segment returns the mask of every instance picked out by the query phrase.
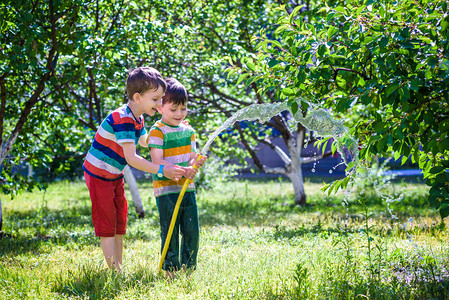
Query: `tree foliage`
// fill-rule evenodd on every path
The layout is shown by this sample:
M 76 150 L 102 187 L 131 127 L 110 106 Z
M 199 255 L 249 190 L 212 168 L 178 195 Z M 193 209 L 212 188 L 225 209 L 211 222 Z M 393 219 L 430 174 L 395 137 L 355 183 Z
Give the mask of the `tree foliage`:
M 327 108 L 340 116 L 346 116 L 345 120 L 352 133 L 360 142 L 360 158 L 365 161 L 374 155 L 401 158 L 403 164 L 408 159 L 420 166 L 430 187 L 429 200 L 440 212 L 443 218 L 449 214 L 449 135 L 449 38 L 449 16 L 446 1 L 376 1 L 367 0 L 363 1 L 346 1 L 344 7 L 338 3 L 306 9 L 299 6 L 289 13 L 283 6 L 279 8 L 283 14 L 277 21 L 276 35 L 267 35 L 254 38 L 258 55 L 239 72 L 246 75 L 246 85 L 261 81 L 267 89 L 276 88 L 278 98 L 289 97 L 293 109 L 305 109 L 311 103 Z M 335 183 L 329 187 L 344 187 L 348 181 Z M 296 107 L 296 99 L 302 99 L 300 107 Z
M 42 2 L 38 1 L 3 1 L 0 5 L 0 92 L 1 98 L 0 121 L 0 141 L 1 149 L 0 164 L 2 168 L 3 190 L 8 193 L 15 193 L 19 190 L 25 188 L 31 189 L 37 182 L 31 177 L 21 176 L 20 172 L 11 172 L 26 160 L 31 165 L 48 167 L 53 162 L 55 157 L 63 156 L 71 139 L 76 139 L 76 134 L 69 135 L 65 134 L 71 130 L 72 124 L 68 116 L 62 114 L 60 108 L 51 97 L 77 76 L 71 72 L 73 66 L 60 67 L 62 63 L 71 53 L 79 38 L 76 28 L 79 10 L 79 4 L 74 1 L 72 3 L 57 1 Z M 59 170 L 64 169 L 64 164 L 60 166 Z
M 449 213 L 447 176 L 449 143 L 448 130 L 448 21 L 447 4 L 443 1 L 403 1 L 393 4 L 388 1 L 347 1 L 343 7 L 338 0 L 323 6 L 313 1 L 307 1 L 307 6 L 297 6 L 294 1 L 187 1 L 132 1 L 118 0 L 74 1 L 52 0 L 47 2 L 37 1 L 3 1 L 0 5 L 0 71 L 2 170 L 3 190 L 14 193 L 21 188 L 33 188 L 34 180 L 11 170 L 25 160 L 36 167 L 44 165 L 52 174 L 42 174 L 47 178 L 59 173 L 79 170 L 80 162 L 89 145 L 94 131 L 106 114 L 126 100 L 125 85 L 127 71 L 135 66 L 148 65 L 158 68 L 166 77 L 175 76 L 187 86 L 192 100 L 190 118 L 203 137 L 238 109 L 254 103 L 270 103 L 289 98 L 293 110 L 307 111 L 309 104 L 319 105 L 344 118 L 353 135 L 358 137 L 361 146 L 360 157 L 366 159 L 373 155 L 382 155 L 409 158 L 421 167 L 431 188 L 430 199 L 444 216 Z M 237 137 L 229 140 L 242 143 L 259 167 L 265 169 L 258 160 L 254 146 L 261 142 L 271 143 L 255 127 L 242 128 L 236 123 Z M 280 131 L 284 140 L 288 142 L 293 134 L 281 115 L 264 125 Z M 218 140 L 213 149 L 218 154 L 235 157 L 242 154 L 241 148 L 222 146 Z M 225 72 L 233 64 L 235 77 Z M 347 184 L 347 180 L 333 184 L 333 188 Z M 275 6 L 282 3 L 287 5 L 275 10 Z M 297 99 L 305 100 L 297 107 Z M 296 132 L 304 130 L 298 125 Z

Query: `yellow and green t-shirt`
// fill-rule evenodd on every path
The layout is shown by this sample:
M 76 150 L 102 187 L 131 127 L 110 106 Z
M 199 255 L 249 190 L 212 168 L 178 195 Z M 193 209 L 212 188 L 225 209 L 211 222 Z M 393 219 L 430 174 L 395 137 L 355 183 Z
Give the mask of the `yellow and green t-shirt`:
M 151 128 L 149 134 L 149 142 L 148 147 L 158 148 L 163 150 L 163 157 L 166 161 L 179 166 L 187 167 L 192 152 L 196 151 L 195 134 L 194 129 L 185 122 L 182 123 L 178 126 L 171 126 L 159 120 Z M 165 177 L 160 178 L 155 174 L 153 174 L 153 181 L 154 195 L 157 197 L 163 195 L 175 193 L 179 194 L 186 179 L 184 177 L 177 182 Z M 195 187 L 192 180 L 186 191 L 194 191 Z

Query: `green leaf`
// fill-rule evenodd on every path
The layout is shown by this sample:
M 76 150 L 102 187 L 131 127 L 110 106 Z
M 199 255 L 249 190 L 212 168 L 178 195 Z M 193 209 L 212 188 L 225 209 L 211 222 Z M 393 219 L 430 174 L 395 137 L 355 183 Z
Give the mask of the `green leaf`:
M 358 86 L 360 87 L 364 87 L 366 84 L 365 80 L 361 77 L 359 77 Z
M 386 140 L 387 139 L 383 138 L 381 139 L 377 142 L 376 146 L 378 153 L 382 153 L 385 146 Z
M 396 83 L 395 83 L 388 85 L 388 87 L 386 89 L 386 95 L 387 97 L 391 95 L 392 93 L 396 91 L 399 85 Z
M 298 110 L 298 104 L 295 100 L 290 106 L 292 114 L 294 115 Z
M 272 68 L 276 65 L 280 63 L 281 62 L 275 59 L 273 59 L 269 61 L 268 65 L 271 69 Z
M 292 23 L 293 18 L 298 14 L 298 12 L 306 5 L 300 5 L 296 7 L 295 7 L 289 17 L 289 23 Z
M 282 89 L 282 94 L 287 95 L 285 96 L 290 96 L 295 95 L 295 91 L 292 89 L 287 87 L 287 88 Z
M 345 13 L 345 8 L 341 6 L 339 6 L 334 9 L 337 11 L 343 13 Z
M 335 186 L 334 190 L 335 194 L 341 186 L 343 182 L 343 180 L 338 180 L 335 182 Z
M 231 76 L 237 72 L 238 72 L 238 69 L 232 68 L 234 69 L 229 69 L 231 70 L 227 69 L 229 70 L 227 74 L 227 76 L 228 80 Z
M 385 47 L 388 43 L 389 42 L 389 38 L 385 36 L 384 36 L 380 39 L 379 44 L 381 48 L 385 48 Z
M 335 35 L 338 31 L 338 29 L 336 27 L 332 26 L 330 26 L 327 31 L 327 39 L 330 40 L 334 34 Z
M 329 197 L 335 187 L 335 181 L 330 184 L 330 188 L 328 190 L 328 195 Z
M 419 87 L 418 83 L 414 80 L 411 80 L 409 83 L 409 87 L 411 90 L 418 91 Z
M 401 159 L 401 165 L 403 165 L 407 162 L 408 158 L 407 156 L 403 156 Z
M 441 23 L 441 30 L 444 31 L 448 29 L 449 27 L 449 21 L 443 20 Z
M 446 168 L 449 168 L 449 160 L 445 160 L 440 163 Z
M 440 173 L 436 175 L 436 181 L 441 184 L 444 185 L 448 182 L 449 182 L 449 173 L 443 172 L 445 173 Z M 444 192 L 444 189 L 443 190 Z
M 322 188 L 319 190 L 324 193 L 324 192 L 330 188 L 330 184 L 324 184 Z
M 434 166 L 436 167 L 432 167 L 429 172 L 432 174 L 437 174 L 443 171 L 444 169 L 444 167 L 440 166 Z
M 298 83 L 302 83 L 304 82 L 306 78 L 306 74 L 303 70 L 299 70 L 297 77 L 298 81 Z
M 443 219 L 447 217 L 448 215 L 449 217 L 449 203 L 446 202 L 442 204 L 439 209 L 440 215 L 442 219 L 443 217 Z
M 328 14 L 326 20 L 328 23 L 333 19 L 336 14 L 335 12 L 332 12 Z
M 350 177 L 348 176 L 346 176 L 342 181 L 341 187 L 342 189 L 346 189 L 347 186 L 349 182 Z
M 241 74 L 238 79 L 236 84 L 238 85 L 239 84 L 246 78 L 250 75 L 246 73 L 242 74 Z
M 336 153 L 337 149 L 337 143 L 334 141 L 333 141 L 331 146 L 331 150 L 333 155 Z

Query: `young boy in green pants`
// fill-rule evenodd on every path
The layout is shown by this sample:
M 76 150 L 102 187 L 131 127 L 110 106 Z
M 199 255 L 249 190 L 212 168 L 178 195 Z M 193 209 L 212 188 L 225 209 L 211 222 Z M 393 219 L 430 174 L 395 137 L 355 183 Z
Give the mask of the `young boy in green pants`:
M 126 88 L 129 102 L 110 113 L 101 124 L 97 131 L 92 145 L 86 156 L 83 166 L 85 179 L 90 194 L 92 205 L 92 218 L 96 236 L 100 236 L 101 247 L 108 266 L 121 271 L 123 242 L 123 236 L 126 232 L 127 222 L 127 203 L 124 186 L 123 171 L 127 164 L 144 171 L 152 173 L 160 173 L 169 178 L 177 180 L 185 173 L 184 169 L 173 164 L 155 164 L 136 154 L 136 145 L 147 146 L 147 136 L 144 124 L 143 114 L 154 115 L 157 109 L 161 104 L 161 99 L 166 89 L 166 83 L 160 74 L 155 68 L 139 67 L 128 74 Z
M 194 129 L 185 122 L 183 122 L 187 114 L 187 107 L 188 95 L 184 86 L 174 78 L 166 79 L 167 89 L 162 100 L 162 106 L 157 109 L 163 117 L 150 128 L 148 147 L 150 147 L 151 158 L 154 163 L 161 164 L 175 164 L 185 168 L 184 178 L 176 182 L 165 177 L 153 175 L 153 186 L 159 213 L 161 232 L 161 252 L 163 250 L 175 205 L 183 185 L 187 178 L 192 179 L 198 171 L 192 167 L 195 164 L 200 167 L 205 163 L 206 156 L 196 161 L 197 156 Z M 192 181 L 185 192 L 179 211 L 164 263 L 162 268 L 171 274 L 182 267 L 195 269 L 199 244 L 199 225 L 194 182 Z M 181 253 L 179 253 L 179 231 L 182 235 L 181 246 Z

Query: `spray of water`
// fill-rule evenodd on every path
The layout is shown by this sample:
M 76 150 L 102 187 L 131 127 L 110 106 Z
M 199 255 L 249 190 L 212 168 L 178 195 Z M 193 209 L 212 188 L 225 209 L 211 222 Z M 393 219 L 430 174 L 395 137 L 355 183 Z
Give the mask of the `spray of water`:
M 288 102 L 283 102 L 268 104 L 254 104 L 246 107 L 238 111 L 225 121 L 220 127 L 215 130 L 206 143 L 201 152 L 205 156 L 210 146 L 217 136 L 237 121 L 258 121 L 262 124 L 269 121 L 272 117 L 277 115 L 284 111 L 290 111 L 293 117 L 289 122 L 292 128 L 299 122 L 310 131 L 315 131 L 320 137 L 332 137 L 337 146 L 337 150 L 343 159 L 343 163 L 347 165 L 352 162 L 352 167 L 346 172 L 357 170 L 355 176 L 351 176 L 349 182 L 349 186 L 356 184 L 357 181 L 369 180 L 371 168 L 359 163 L 358 156 L 358 142 L 354 138 L 350 136 L 349 132 L 342 122 L 334 119 L 325 109 L 315 107 L 309 102 L 309 111 L 305 117 L 299 112 L 292 114 Z M 389 196 L 380 192 L 380 184 L 374 183 L 376 190 L 381 197 L 386 201 L 388 210 L 394 220 L 395 217 L 389 206 L 390 202 L 400 201 L 403 196 Z M 344 192 L 345 197 L 342 204 L 346 206 L 345 229 L 348 225 L 349 213 L 349 200 L 354 191 L 346 190 Z
M 310 131 L 315 131 L 320 137 L 333 137 L 337 145 L 337 149 L 347 166 L 350 161 L 358 162 L 358 156 L 357 141 L 350 136 L 348 130 L 341 121 L 336 120 L 325 110 L 321 108 L 315 109 L 309 103 L 310 110 L 304 118 L 299 111 L 294 114 L 292 119 L 293 123 L 300 123 Z M 284 111 L 291 111 L 287 101 L 283 102 L 266 104 L 254 104 L 246 107 L 236 112 L 229 118 L 218 128 L 212 133 L 201 152 L 205 156 L 210 146 L 218 135 L 236 122 L 245 120 L 250 121 L 257 121 L 263 124 L 268 121 L 273 117 Z

